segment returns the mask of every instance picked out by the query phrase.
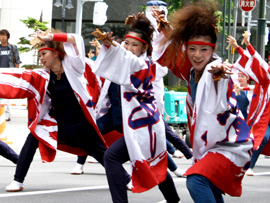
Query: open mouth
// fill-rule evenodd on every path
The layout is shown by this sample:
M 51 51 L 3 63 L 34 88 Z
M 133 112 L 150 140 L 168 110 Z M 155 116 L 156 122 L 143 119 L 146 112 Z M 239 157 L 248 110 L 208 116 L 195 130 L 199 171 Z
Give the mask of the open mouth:
M 199 65 L 200 64 L 204 61 L 202 60 L 194 60 L 195 64 Z

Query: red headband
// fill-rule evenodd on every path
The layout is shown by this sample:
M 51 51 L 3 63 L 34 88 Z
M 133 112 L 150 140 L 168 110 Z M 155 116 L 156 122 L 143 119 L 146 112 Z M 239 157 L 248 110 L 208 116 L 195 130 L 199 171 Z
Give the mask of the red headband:
M 198 45 L 206 45 L 210 46 L 214 48 L 216 47 L 216 44 L 212 43 L 208 43 L 200 41 L 190 41 L 186 43 L 188 44 L 187 45 L 193 44 Z
M 130 35 L 127 35 L 123 38 L 127 38 L 127 37 L 136 39 L 140 41 L 145 44 L 149 44 L 148 43 L 140 38 Z
M 64 57 L 64 55 L 59 51 L 52 48 L 46 47 L 42 48 L 40 48 L 38 52 L 42 51 L 43 50 L 49 50 L 57 52 L 63 59 Z

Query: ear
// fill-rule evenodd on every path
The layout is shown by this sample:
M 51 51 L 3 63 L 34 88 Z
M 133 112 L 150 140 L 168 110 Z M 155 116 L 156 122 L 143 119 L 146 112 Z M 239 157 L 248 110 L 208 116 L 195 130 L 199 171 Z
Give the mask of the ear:
M 60 57 L 58 53 L 55 51 L 53 51 L 53 56 L 56 57 Z
M 143 48 L 142 53 L 146 52 L 149 46 L 148 44 L 144 44 Z

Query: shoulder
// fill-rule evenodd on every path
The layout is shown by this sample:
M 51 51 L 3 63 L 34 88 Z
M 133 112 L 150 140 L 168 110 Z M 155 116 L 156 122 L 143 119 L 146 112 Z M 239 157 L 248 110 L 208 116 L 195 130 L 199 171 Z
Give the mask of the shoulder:
M 16 49 L 17 49 L 17 45 L 15 45 L 11 44 L 12 47 Z

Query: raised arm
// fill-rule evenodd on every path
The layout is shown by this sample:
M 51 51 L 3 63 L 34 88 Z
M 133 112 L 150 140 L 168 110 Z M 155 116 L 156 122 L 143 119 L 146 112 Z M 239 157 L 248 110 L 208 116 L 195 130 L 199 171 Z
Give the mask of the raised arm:
M 101 45 L 97 39 L 96 39 L 92 41 L 89 41 L 90 45 L 96 48 L 96 55 L 97 57 L 99 53 L 101 48 Z
M 79 55 L 79 52 L 76 43 L 75 39 L 71 34 L 61 33 L 51 33 L 49 32 L 44 35 L 45 32 L 38 29 L 39 33 L 33 33 L 32 37 L 36 37 L 41 40 L 44 41 L 59 41 L 68 43 L 73 44 L 75 50 L 77 55 Z

